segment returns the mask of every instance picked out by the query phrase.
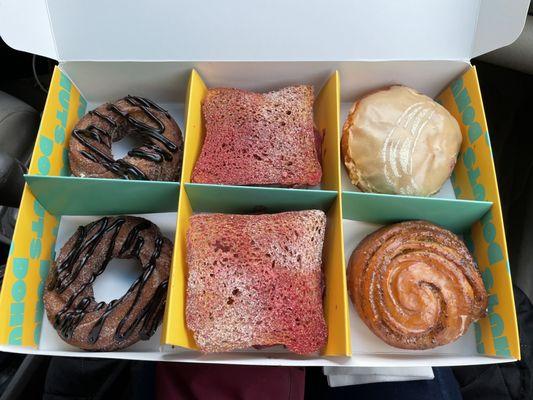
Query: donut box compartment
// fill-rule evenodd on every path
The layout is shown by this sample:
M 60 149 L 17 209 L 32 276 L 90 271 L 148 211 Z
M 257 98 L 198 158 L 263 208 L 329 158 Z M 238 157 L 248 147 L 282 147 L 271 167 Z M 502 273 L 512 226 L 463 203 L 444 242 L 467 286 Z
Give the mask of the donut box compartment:
M 104 272 L 92 283 L 96 302 L 104 301 L 108 303 L 124 295 L 141 273 L 141 268 L 139 262 L 133 259 L 111 259 Z M 75 352 L 79 355 L 88 353 L 67 343 L 62 340 L 45 315 L 42 320 L 42 326 L 39 344 L 39 350 L 51 353 Z M 70 237 L 75 234 L 79 226 L 84 226 L 105 216 L 87 215 L 83 216 L 62 216 L 59 224 L 55 246 L 55 253 L 58 254 L 63 246 Z M 158 226 L 163 236 L 173 241 L 175 236 L 176 228 L 176 212 L 168 213 L 134 214 L 148 220 Z M 160 349 L 162 327 L 160 327 L 148 341 L 140 341 L 126 349 L 113 353 L 103 352 L 101 356 L 118 353 L 158 353 Z
M 396 348 L 385 343 L 370 331 L 355 310 L 351 300 L 349 306 L 349 323 L 351 335 L 352 356 L 364 360 L 368 358 L 373 358 L 376 354 L 393 365 L 399 365 L 396 357 L 405 357 L 415 362 L 421 359 L 429 361 L 428 365 L 446 365 L 447 360 L 453 359 L 465 362 L 469 358 L 483 364 L 477 350 L 476 330 L 480 329 L 474 322 L 458 340 L 449 344 L 426 350 L 412 350 Z M 368 235 L 382 227 L 388 225 L 363 220 L 349 219 L 344 213 L 343 226 L 345 257 L 345 264 L 347 268 L 352 253 L 360 242 Z M 462 233 L 458 233 L 461 238 Z
M 385 225 L 404 220 L 427 220 L 447 228 L 462 237 L 480 269 L 485 286 L 489 294 L 488 315 L 470 326 L 467 332 L 454 343 L 423 351 L 398 349 L 385 344 L 369 331 L 350 303 L 350 325 L 353 357 L 363 358 L 377 354 L 390 359 L 395 366 L 394 356 L 435 359 L 453 358 L 455 363 L 471 356 L 470 363 L 477 363 L 481 354 L 491 354 L 497 357 L 519 356 L 517 331 L 512 331 L 509 336 L 497 338 L 502 334 L 504 324 L 516 325 L 515 315 L 512 311 L 508 314 L 495 312 L 494 305 L 496 299 L 504 299 L 506 309 L 514 310 L 504 232 L 488 132 L 483 112 L 476 72 L 471 68 L 443 89 L 435 98 L 458 120 L 463 136 L 463 141 L 454 171 L 437 195 L 428 198 L 409 196 L 363 193 L 352 185 L 345 170 L 342 170 L 343 226 L 345 261 L 347 266 L 350 255 L 364 237 Z M 345 120 L 353 102 L 341 103 L 341 121 Z M 496 274 L 500 277 L 500 287 L 496 289 L 494 283 Z M 486 338 L 492 334 L 492 343 Z
M 23 281 L 29 297 L 22 300 L 22 304 L 39 304 L 39 288 L 46 276 L 47 264 L 53 259 L 59 216 L 84 216 L 173 212 L 176 223 L 173 262 L 166 312 L 160 338 L 116 353 L 83 352 L 86 356 L 153 360 L 278 365 L 343 365 L 366 366 L 453 365 L 500 362 L 519 357 L 512 293 L 509 274 L 505 270 L 507 258 L 491 156 L 484 137 L 474 145 L 467 140 L 452 179 L 435 199 L 360 193 L 347 181 L 340 156 L 340 130 L 348 106 L 363 93 L 395 83 L 405 84 L 433 97 L 462 75 L 477 116 L 474 122 L 484 123 L 478 90 L 474 70 L 464 61 L 356 62 L 163 62 L 64 62 L 55 72 L 28 177 L 14 243 L 27 243 L 38 239 L 41 251 L 34 259 L 29 248 L 14 247 L 0 299 L 0 307 L 13 307 L 12 292 L 18 281 Z M 324 257 L 326 289 L 324 306 L 329 338 L 321 355 L 298 356 L 279 349 L 247 350 L 232 353 L 203 355 L 197 351 L 191 333 L 186 329 L 184 307 L 186 282 L 185 239 L 189 216 L 196 212 L 248 213 L 260 211 L 273 212 L 315 208 L 327 211 L 328 220 Z M 360 323 L 348 299 L 345 274 L 346 261 L 361 236 L 381 225 L 402 220 L 419 218 L 429 220 L 472 238 L 473 249 L 484 275 L 489 269 L 494 279 L 488 293 L 499 298 L 491 313 L 459 341 L 449 346 L 422 352 L 409 352 L 391 348 L 377 339 Z M 206 87 L 228 86 L 260 91 L 272 90 L 296 83 L 313 84 L 316 96 L 315 121 L 320 131 L 325 133 L 322 157 L 323 179 L 321 188 L 301 189 L 190 184 L 190 175 L 201 148 L 203 130 L 200 106 Z M 65 150 L 66 138 L 56 137 L 56 130 L 68 134 L 79 117 L 94 106 L 129 93 L 149 97 L 170 110 L 185 135 L 185 149 L 182 176 L 179 183 L 102 180 L 66 177 Z M 44 334 L 56 334 L 44 325 L 42 308 L 27 307 L 24 324 L 11 326 L 9 320 L 3 321 L 5 350 L 43 354 L 80 355 L 60 341 L 41 341 Z M 469 125 L 464 123 L 453 93 L 447 88 L 440 100 L 460 121 L 464 135 L 468 138 Z M 507 341 L 507 353 L 499 353 L 492 335 L 495 317 L 504 320 L 505 329 L 496 336 Z M 486 236 L 501 247 L 503 258 L 493 265 L 488 262 Z M 24 258 L 41 273 L 20 278 L 18 259 Z M 482 183 L 485 189 L 484 197 L 474 195 L 481 193 L 472 182 Z M 472 164 L 472 150 L 478 161 Z
M 273 213 L 317 209 L 325 211 L 327 219 L 323 251 L 323 273 L 326 281 L 323 306 L 328 330 L 328 341 L 321 353 L 299 356 L 291 353 L 281 346 L 259 349 L 251 348 L 238 350 L 230 353 L 205 355 L 195 352 L 194 357 L 198 360 L 223 360 L 229 357 L 242 363 L 262 357 L 268 357 L 278 361 L 288 359 L 297 360 L 316 361 L 325 356 L 348 356 L 346 348 L 349 342 L 346 314 L 347 310 L 344 296 L 345 286 L 343 263 L 340 257 L 341 237 L 340 200 L 337 194 L 328 199 L 308 200 L 301 204 L 296 204 L 290 199 L 279 196 L 271 196 L 255 192 L 247 193 L 247 201 L 234 202 L 231 196 L 219 196 L 216 202 L 198 200 L 199 196 L 194 191 L 192 196 L 185 190 L 180 199 L 173 267 L 167 310 L 168 319 L 163 334 L 166 342 L 165 351 L 170 353 L 181 352 L 183 348 L 197 350 L 197 346 L 186 324 L 184 311 L 182 307 L 186 295 L 187 277 L 186 251 L 187 243 L 187 232 L 189 228 L 189 219 L 192 215 L 210 213 L 237 214 L 255 214 L 259 208 L 262 213 Z
M 92 92 L 85 93 L 84 86 L 68 78 L 67 73 L 55 68 L 48 97 L 39 131 L 50 133 L 50 136 L 42 135 L 36 144 L 35 156 L 36 168 L 30 169 L 25 178 L 32 192 L 46 210 L 54 214 L 63 215 L 83 215 L 100 214 L 104 211 L 110 213 L 122 213 L 165 212 L 176 211 L 179 192 L 179 182 L 147 181 L 136 180 L 89 178 L 71 176 L 68 164 L 68 142 L 73 128 L 79 119 L 87 112 L 112 99 L 123 97 L 129 93 L 117 90 L 110 98 L 93 97 Z M 176 96 L 165 95 L 160 88 L 154 94 L 162 107 L 166 109 L 183 131 L 183 99 Z M 112 151 L 115 159 L 122 158 L 136 144 L 133 137 L 127 137 L 113 144 Z M 133 93 L 143 90 L 130 85 L 128 89 Z

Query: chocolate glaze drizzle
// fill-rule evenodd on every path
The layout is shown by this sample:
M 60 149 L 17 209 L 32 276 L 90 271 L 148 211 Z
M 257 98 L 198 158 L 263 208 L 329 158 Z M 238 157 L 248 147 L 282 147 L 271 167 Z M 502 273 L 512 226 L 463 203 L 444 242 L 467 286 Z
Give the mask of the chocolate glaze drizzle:
M 174 153 L 178 150 L 178 145 L 164 136 L 165 126 L 161 120 L 154 114 L 154 110 L 164 114 L 167 118 L 171 118 L 169 113 L 151 100 L 141 97 L 129 95 L 123 99 L 132 106 L 140 108 L 150 121 L 154 123 L 155 127 L 136 119 L 127 112 L 122 110 L 114 104 L 107 105 L 106 109 L 125 119 L 135 133 L 139 134 L 143 140 L 143 144 L 139 147 L 133 149 L 128 152 L 128 156 L 141 158 L 158 163 L 165 161 L 171 161 Z M 72 135 L 89 150 L 80 151 L 81 155 L 94 162 L 99 163 L 115 174 L 125 179 L 148 180 L 147 176 L 138 168 L 125 160 L 115 160 L 109 155 L 97 148 L 90 140 L 97 142 L 111 149 L 114 131 L 119 128 L 117 121 L 97 110 L 89 111 L 90 115 L 99 117 L 110 126 L 107 130 L 99 128 L 94 125 L 90 125 L 83 129 L 74 129 Z
M 130 306 L 116 327 L 114 335 L 114 339 L 119 342 L 127 340 L 140 325 L 139 335 L 142 340 L 150 338 L 154 333 L 162 320 L 163 316 L 168 280 L 163 281 L 158 287 L 149 302 L 135 315 L 133 311 L 141 298 L 144 287 L 155 269 L 156 262 L 160 255 L 164 239 L 159 235 L 155 240 L 154 249 L 148 262 L 142 266 L 143 272 L 122 297 L 108 303 L 104 302 L 96 303 L 93 296 L 79 297 L 86 290 L 105 269 L 108 263 L 113 257 L 113 251 L 118 233 L 125 222 L 125 218 L 120 217 L 111 222 L 111 218 L 105 217 L 84 227 L 78 228 L 75 244 L 62 262 L 58 264 L 53 276 L 48 286 L 48 290 L 54 290 L 59 293 L 63 293 L 77 278 L 96 249 L 105 236 L 111 234 L 111 239 L 105 253 L 104 260 L 91 276 L 88 281 L 83 283 L 69 298 L 62 309 L 58 312 L 53 323 L 54 327 L 63 338 L 67 339 L 71 338 L 75 330 L 87 313 L 103 310 L 90 331 L 87 338 L 90 344 L 96 343 L 108 316 L 127 298 L 134 296 Z M 142 221 L 131 229 L 119 252 L 119 256 L 124 255 L 138 259 L 144 244 L 144 238 L 138 234 L 153 225 L 148 221 Z

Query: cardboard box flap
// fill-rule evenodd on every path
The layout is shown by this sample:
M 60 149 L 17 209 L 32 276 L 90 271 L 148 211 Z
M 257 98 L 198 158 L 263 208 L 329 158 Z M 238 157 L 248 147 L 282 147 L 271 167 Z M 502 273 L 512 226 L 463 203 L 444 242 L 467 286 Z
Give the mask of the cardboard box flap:
M 15 49 L 55 59 L 59 58 L 55 44 L 48 13 L 46 0 L 8 0 L 0 2 L 0 35 L 5 42 L 11 47 Z
M 528 8 L 526 0 L 512 2 L 480 0 L 437 0 L 430 2 L 422 0 L 395 1 L 387 0 L 332 0 L 326 3 L 319 0 L 300 0 L 289 2 L 282 0 L 272 0 L 268 2 L 237 0 L 178 3 L 168 0 L 140 1 L 133 6 L 128 0 L 77 2 L 66 0 L 39 0 L 38 4 L 29 6 L 29 1 L 5 0 L 0 14 L 4 15 L 0 29 L 3 37 L 13 47 L 54 57 L 61 61 L 78 60 L 104 61 L 115 60 L 212 60 L 358 60 L 413 59 L 467 60 L 476 55 L 512 42 L 520 34 Z M 44 20 L 46 1 L 51 25 L 47 26 Z M 55 43 L 49 43 L 52 35 Z
M 477 27 L 474 40 L 471 57 L 475 57 L 493 50 L 509 45 L 518 38 L 524 27 L 529 8 L 530 0 L 520 0 L 510 2 L 506 0 L 480 0 L 479 14 L 477 23 Z

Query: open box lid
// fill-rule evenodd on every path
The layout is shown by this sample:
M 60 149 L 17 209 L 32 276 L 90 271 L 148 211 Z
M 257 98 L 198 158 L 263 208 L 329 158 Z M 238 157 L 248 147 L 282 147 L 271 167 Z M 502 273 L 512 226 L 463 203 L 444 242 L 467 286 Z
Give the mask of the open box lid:
M 83 1 L 61 0 L 3 0 L 0 4 L 0 35 L 11 47 L 62 61 L 132 61 L 273 60 L 277 61 L 320 60 L 330 61 L 353 60 L 466 60 L 512 43 L 522 31 L 529 6 L 529 0 L 407 0 L 403 1 L 387 0 L 298 0 L 292 1 L 280 0 L 258 1 L 242 0 L 177 2 L 170 0 L 155 0 L 136 2 L 125 0 L 101 0 Z

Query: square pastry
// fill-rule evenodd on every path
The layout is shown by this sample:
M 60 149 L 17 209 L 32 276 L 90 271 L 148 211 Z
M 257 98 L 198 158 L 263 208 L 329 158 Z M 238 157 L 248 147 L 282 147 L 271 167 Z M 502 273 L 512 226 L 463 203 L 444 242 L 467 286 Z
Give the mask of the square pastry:
M 314 95 L 312 86 L 301 85 L 284 88 L 280 90 L 262 94 L 236 89 L 226 88 L 210 89 L 202 105 L 206 133 L 201 153 L 194 168 L 191 179 L 195 183 L 297 187 L 314 186 L 320 184 L 322 172 L 319 160 L 320 155 L 321 137 L 314 129 L 313 112 Z
M 187 236 L 187 252 L 188 274 L 186 304 L 186 317 L 188 328 L 193 332 L 196 343 L 203 352 L 222 352 L 261 346 L 284 345 L 290 351 L 300 354 L 316 353 L 326 344 L 327 330 L 323 312 L 323 291 L 322 252 L 326 223 L 325 213 L 318 210 L 304 211 L 257 215 L 205 214 L 193 215 L 190 219 L 190 226 Z

